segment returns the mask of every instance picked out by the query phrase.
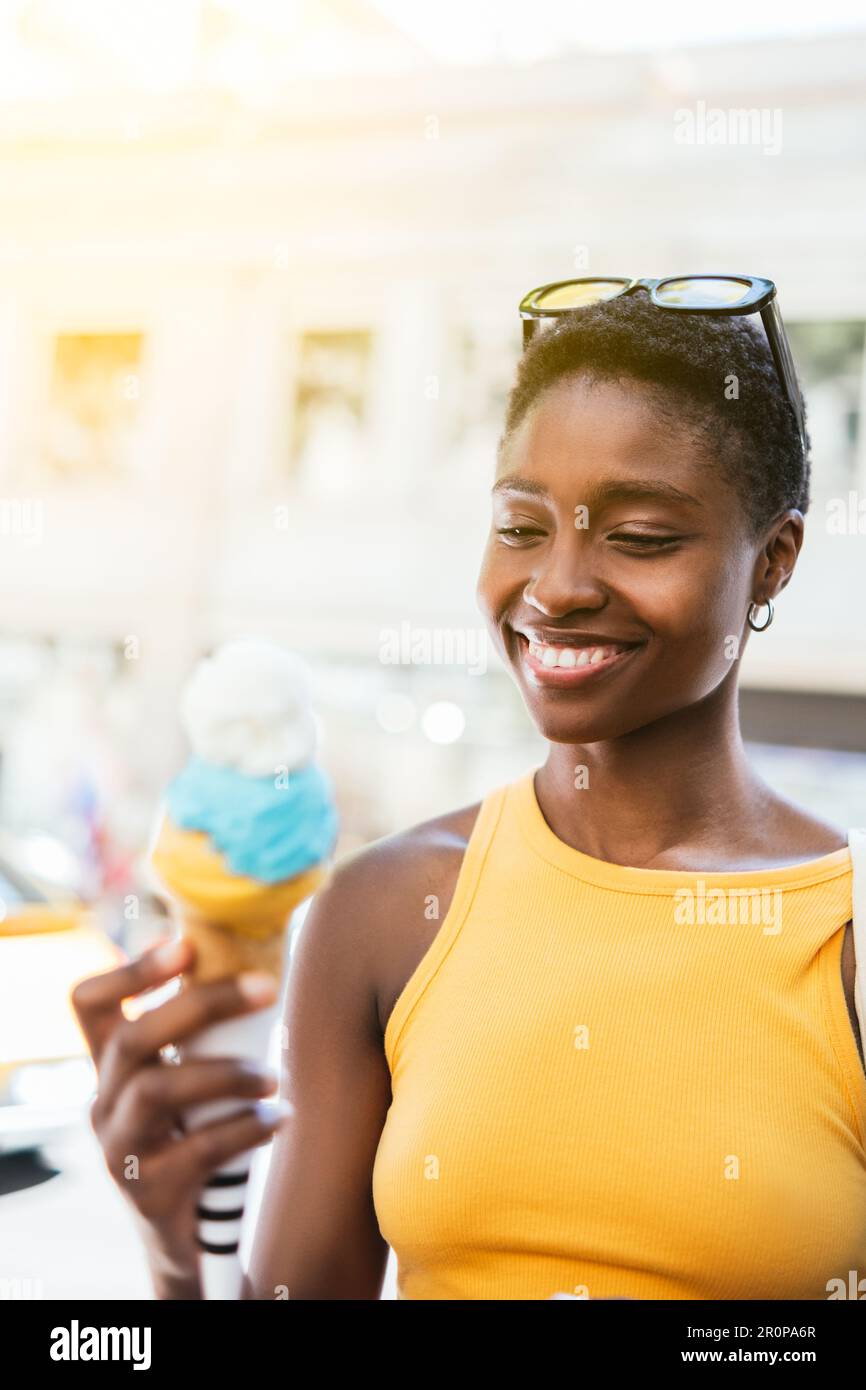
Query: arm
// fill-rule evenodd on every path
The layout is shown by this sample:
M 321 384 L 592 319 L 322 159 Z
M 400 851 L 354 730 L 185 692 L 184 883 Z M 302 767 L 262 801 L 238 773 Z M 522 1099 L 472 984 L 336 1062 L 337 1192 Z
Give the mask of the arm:
M 273 1147 L 244 1297 L 263 1299 L 375 1300 L 380 1297 L 388 1248 L 379 1231 L 372 1200 L 372 1168 L 391 1098 L 390 1079 L 377 1010 L 377 959 L 375 921 L 382 913 L 385 891 L 374 848 L 342 861 L 309 909 L 292 956 L 284 1016 L 281 1092 L 296 1109 L 282 1126 Z

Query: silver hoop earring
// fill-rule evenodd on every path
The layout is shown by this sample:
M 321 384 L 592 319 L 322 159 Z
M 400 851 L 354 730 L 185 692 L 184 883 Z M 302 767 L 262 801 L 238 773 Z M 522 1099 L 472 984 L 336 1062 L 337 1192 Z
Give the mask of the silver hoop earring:
M 772 599 L 766 600 L 766 606 L 768 610 L 766 621 L 761 625 L 756 625 L 753 619 L 753 613 L 762 606 L 753 602 L 748 610 L 747 619 L 749 625 L 752 630 L 759 632 L 765 631 L 769 627 L 773 620 L 774 612 L 774 607 Z

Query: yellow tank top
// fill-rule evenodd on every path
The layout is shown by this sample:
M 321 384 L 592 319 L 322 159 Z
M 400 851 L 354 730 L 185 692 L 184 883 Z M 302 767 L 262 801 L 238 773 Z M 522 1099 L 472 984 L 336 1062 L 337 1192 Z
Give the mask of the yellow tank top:
M 384 1038 L 393 1094 L 372 1172 L 379 1230 L 397 1254 L 399 1299 L 542 1300 L 557 1292 L 642 1299 L 827 1299 L 829 1280 L 866 1276 L 866 1082 L 845 1002 L 841 976 L 843 929 L 852 911 L 852 865 L 848 848 L 788 868 L 704 874 L 623 867 L 590 857 L 558 840 L 540 813 L 531 772 L 485 797 L 473 828 L 447 915 L 392 1011 Z

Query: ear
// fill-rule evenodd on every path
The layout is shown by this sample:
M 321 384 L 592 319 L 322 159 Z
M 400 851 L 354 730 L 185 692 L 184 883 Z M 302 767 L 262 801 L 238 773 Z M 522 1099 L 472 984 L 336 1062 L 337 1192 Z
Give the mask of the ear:
M 761 592 L 768 597 L 774 597 L 784 589 L 791 580 L 804 537 L 804 516 L 798 509 L 789 509 L 773 522 L 761 552 L 761 564 L 756 578 L 761 582 Z

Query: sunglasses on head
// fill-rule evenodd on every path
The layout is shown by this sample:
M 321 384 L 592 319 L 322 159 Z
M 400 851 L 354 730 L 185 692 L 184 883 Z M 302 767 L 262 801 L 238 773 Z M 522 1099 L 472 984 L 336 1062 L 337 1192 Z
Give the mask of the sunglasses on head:
M 632 279 L 617 277 L 586 277 L 544 285 L 527 293 L 520 302 L 519 311 L 523 324 L 523 344 L 524 350 L 541 323 L 577 309 L 607 301 L 642 288 L 648 291 L 652 303 L 660 309 L 676 312 L 738 315 L 760 313 L 779 379 L 794 413 L 804 454 L 806 450 L 804 407 L 788 340 L 777 304 L 775 283 L 765 278 L 741 275 L 693 275 L 651 279 Z

